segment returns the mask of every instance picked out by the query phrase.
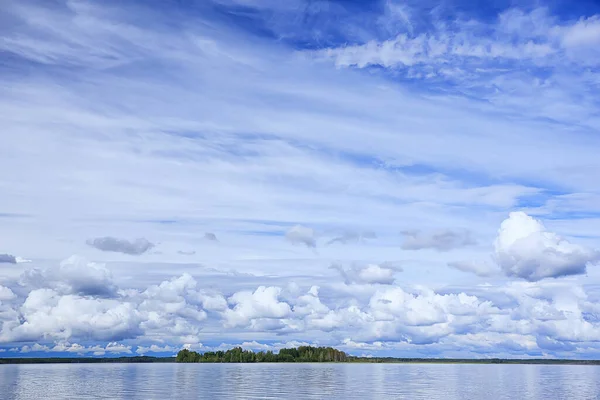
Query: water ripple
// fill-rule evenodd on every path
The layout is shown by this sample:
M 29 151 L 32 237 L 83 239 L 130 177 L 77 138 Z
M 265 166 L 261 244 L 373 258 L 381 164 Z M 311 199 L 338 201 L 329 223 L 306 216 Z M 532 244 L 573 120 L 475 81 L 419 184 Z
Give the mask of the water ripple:
M 0 365 L 0 398 L 8 400 L 43 399 L 142 399 L 147 400 L 186 399 L 411 399 L 443 400 L 514 399 L 534 400 L 571 399 L 600 399 L 600 366 L 518 365 L 352 364 L 60 364 L 56 365 Z

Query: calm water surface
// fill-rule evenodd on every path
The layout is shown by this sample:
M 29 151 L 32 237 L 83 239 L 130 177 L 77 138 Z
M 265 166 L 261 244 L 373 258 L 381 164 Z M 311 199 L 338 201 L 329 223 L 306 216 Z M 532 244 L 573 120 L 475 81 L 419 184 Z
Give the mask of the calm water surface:
M 480 365 L 359 364 L 62 364 L 52 365 L 0 365 L 0 399 L 187 399 L 438 399 L 541 399 L 600 399 L 600 366 Z

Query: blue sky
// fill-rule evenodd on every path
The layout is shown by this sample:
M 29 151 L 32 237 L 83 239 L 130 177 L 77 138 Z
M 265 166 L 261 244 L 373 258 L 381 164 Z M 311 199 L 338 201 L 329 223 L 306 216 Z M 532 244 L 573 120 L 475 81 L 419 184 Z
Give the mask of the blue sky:
M 334 346 L 354 354 L 438 357 L 599 357 L 600 311 L 598 307 L 600 199 L 598 150 L 600 146 L 600 5 L 596 2 L 465 2 L 208 0 L 167 2 L 20 1 L 9 4 L 0 11 L 0 171 L 0 349 L 0 356 L 172 354 L 184 347 L 202 351 L 241 344 L 252 349 L 273 349 L 305 343 Z

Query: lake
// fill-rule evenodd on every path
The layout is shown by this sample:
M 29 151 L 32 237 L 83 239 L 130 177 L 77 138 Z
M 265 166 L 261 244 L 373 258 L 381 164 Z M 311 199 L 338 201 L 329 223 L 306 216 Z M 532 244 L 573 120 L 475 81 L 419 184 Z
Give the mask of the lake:
M 600 366 L 519 365 L 417 364 L 53 364 L 40 365 L 0 365 L 0 398 L 4 400 L 15 399 L 142 399 L 399 399 L 487 399 L 600 399 Z

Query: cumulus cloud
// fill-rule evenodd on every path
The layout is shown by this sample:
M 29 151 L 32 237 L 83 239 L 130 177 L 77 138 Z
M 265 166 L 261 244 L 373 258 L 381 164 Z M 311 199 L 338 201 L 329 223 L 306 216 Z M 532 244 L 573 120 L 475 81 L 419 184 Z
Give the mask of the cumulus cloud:
M 140 315 L 133 304 L 113 299 L 101 299 L 85 297 L 77 295 L 63 295 L 52 289 L 35 289 L 30 292 L 22 306 L 18 309 L 19 317 L 15 320 L 4 322 L 0 335 L 0 342 L 33 341 L 44 339 L 66 340 L 72 337 L 77 337 L 98 340 L 120 340 L 130 337 L 135 337 L 141 333 L 137 328 L 140 320 Z
M 132 255 L 141 255 L 156 246 L 145 238 L 139 238 L 133 241 L 108 236 L 94 239 L 90 239 L 85 243 L 101 251 L 110 252 L 117 252 Z
M 196 251 L 186 251 L 180 250 L 179 249 L 178 254 L 183 255 L 195 255 L 196 253 Z
M 136 348 L 136 353 L 142 355 L 149 353 L 166 353 L 168 352 L 173 353 L 179 350 L 178 348 L 171 346 L 167 345 L 163 346 L 162 347 L 155 344 L 153 344 L 148 347 L 142 346 L 138 346 L 137 350 Z
M 577 351 L 595 341 L 600 334 L 600 306 L 580 287 L 558 281 L 528 282 L 510 282 L 504 287 L 489 287 L 479 295 L 464 293 L 440 293 L 424 287 L 406 288 L 392 285 L 376 286 L 367 299 L 350 292 L 336 292 L 334 288 L 313 286 L 306 290 L 285 291 L 277 286 L 260 286 L 254 290 L 241 290 L 226 298 L 218 291 L 201 288 L 192 276 L 184 274 L 143 290 L 119 289 L 117 298 L 62 293 L 52 288 L 31 289 L 22 302 L 11 289 L 0 289 L 0 343 L 32 342 L 13 351 L 32 352 L 36 351 L 102 355 L 110 353 L 137 354 L 173 352 L 182 347 L 210 349 L 200 344 L 199 336 L 219 329 L 234 337 L 241 331 L 259 331 L 262 337 L 272 339 L 283 333 L 322 339 L 341 348 L 387 351 L 426 348 L 490 354 L 500 351 L 511 353 Z M 266 348 L 264 343 L 243 341 L 247 345 L 257 349 Z M 356 270 L 357 274 L 370 268 L 366 266 Z M 81 340 L 98 342 L 83 345 Z M 508 299 L 496 302 L 500 295 Z M 230 348 L 235 343 L 220 345 Z M 137 350 L 131 344 L 139 342 Z
M 392 339 L 420 344 L 432 343 L 448 335 L 465 330 L 478 329 L 468 326 L 483 317 L 502 312 L 489 301 L 483 301 L 475 296 L 471 296 L 464 293 L 442 295 L 429 290 L 423 290 L 417 294 L 408 293 L 402 289 L 397 287 L 377 291 L 370 300 L 368 312 L 372 317 L 374 321 L 366 327 L 363 334 L 365 340 L 388 340 Z
M 457 261 L 448 263 L 449 267 L 465 272 L 472 273 L 478 276 L 483 277 L 490 277 L 496 275 L 500 272 L 498 268 L 491 263 L 486 261 Z
M 86 349 L 88 352 L 92 352 L 96 356 L 101 356 L 107 353 L 114 354 L 132 354 L 132 346 L 123 344 L 116 342 L 111 342 L 104 346 L 95 345 L 97 346 L 91 346 Z
M 480 323 L 491 316 L 503 312 L 490 302 L 465 293 L 453 294 L 440 294 L 423 288 L 419 293 L 410 293 L 399 287 L 386 286 L 385 289 L 377 290 L 370 298 L 367 305 L 361 306 L 354 304 L 333 309 L 323 306 L 318 297 L 310 294 L 302 296 L 306 304 L 318 305 L 318 312 L 307 313 L 305 308 L 301 308 L 305 329 L 316 329 L 326 332 L 344 332 L 351 335 L 353 339 L 371 343 L 378 341 L 411 343 L 416 345 L 434 343 L 450 335 L 461 334 L 481 329 Z M 293 310 L 296 314 L 296 305 Z
M 322 303 L 319 297 L 319 286 L 312 286 L 306 294 L 302 295 L 297 298 L 293 307 L 293 311 L 295 315 L 308 315 L 312 316 L 319 315 L 324 315 L 330 311 L 328 307 Z
M 75 353 L 79 355 L 83 355 L 87 353 L 92 353 L 96 356 L 101 356 L 107 353 L 118 354 L 122 353 L 131 354 L 132 346 L 128 346 L 115 342 L 108 343 L 104 346 L 99 345 L 89 346 L 84 346 L 76 343 L 62 342 L 57 342 L 54 346 L 44 345 L 35 342 L 33 345 L 25 345 L 20 348 L 12 349 L 21 353 L 40 352 L 63 353 Z
M 425 290 L 417 294 L 409 293 L 398 287 L 380 290 L 374 294 L 369 303 L 370 309 L 375 319 L 382 321 L 392 321 L 397 318 L 404 324 L 410 326 L 430 326 L 449 321 L 453 316 L 485 314 L 493 311 L 493 306 L 491 302 L 483 302 L 476 297 L 467 295 L 463 293 L 457 294 L 440 295 L 430 290 Z
M 136 338 L 140 336 L 169 338 L 174 342 L 197 336 L 207 315 L 202 307 L 204 303 L 213 308 L 223 309 L 216 294 L 208 295 L 196 289 L 197 281 L 187 273 L 143 290 L 128 289 L 120 290 L 113 285 L 111 273 L 102 265 L 90 263 L 78 257 L 71 257 L 60 264 L 58 268 L 43 270 L 34 269 L 24 273 L 20 280 L 19 294 L 26 288 L 27 294 L 24 299 L 15 300 L 13 291 L 7 288 L 0 291 L 3 298 L 13 299 L 9 308 L 0 302 L 0 343 L 47 340 L 63 341 L 80 340 L 117 341 Z M 104 350 L 96 349 L 96 353 L 109 350 L 105 346 Z
M 355 283 L 362 284 L 392 284 L 395 280 L 394 276 L 396 272 L 402 271 L 402 268 L 393 265 L 389 263 L 384 263 L 380 265 L 376 264 L 356 265 L 346 268 L 338 264 L 334 264 L 329 268 L 337 270 L 344 279 L 346 284 L 351 284 Z
M 188 273 L 183 275 L 150 287 L 140 294 L 131 295 L 131 301 L 138 304 L 137 309 L 143 313 L 144 320 L 140 324 L 140 328 L 145 332 L 157 332 L 163 335 L 176 336 L 196 336 L 200 331 L 200 324 L 207 319 L 207 314 L 203 308 L 203 299 L 200 292 L 196 289 L 197 281 Z
M 8 254 L 0 254 L 0 263 L 8 263 L 15 264 L 17 263 L 17 259 L 15 256 Z
M 249 323 L 259 319 L 279 319 L 288 316 L 291 312 L 290 305 L 279 300 L 279 296 L 281 293 L 281 288 L 260 286 L 254 292 L 248 291 L 237 292 L 228 299 L 229 304 L 233 305 L 233 309 L 228 309 L 224 312 L 225 324 L 229 327 L 236 327 L 247 326 Z
M 59 266 L 45 269 L 41 269 L 35 268 L 24 272 L 20 278 L 21 283 L 29 287 L 40 288 L 51 288 L 60 293 L 109 297 L 115 295 L 117 289 L 110 271 L 102 264 L 91 262 L 82 257 L 74 255 L 61 262 Z
M 306 325 L 308 329 L 317 329 L 326 332 L 331 332 L 340 329 L 345 329 L 360 330 L 369 324 L 373 322 L 372 316 L 366 312 L 362 311 L 361 308 L 355 305 L 332 310 L 330 310 L 326 314 L 311 315 L 307 317 Z
M 417 230 L 403 231 L 404 241 L 401 247 L 406 250 L 410 250 L 433 249 L 442 252 L 476 244 L 476 242 L 472 239 L 469 231 L 463 230 L 451 231 L 453 230 L 446 230 L 428 233 Z
M 287 240 L 294 244 L 303 244 L 309 247 L 316 247 L 316 241 L 315 234 L 312 228 L 310 228 L 300 225 L 296 225 L 288 230 L 285 235 Z
M 227 301 L 224 296 L 220 293 L 215 291 L 199 291 L 198 297 L 201 302 L 204 309 L 210 311 L 223 311 L 227 309 L 228 305 Z
M 210 232 L 206 232 L 204 236 L 204 239 L 210 241 L 218 241 L 217 236 L 215 234 Z
M 46 352 L 51 351 L 49 347 L 45 345 L 41 345 L 37 343 L 36 343 L 32 345 L 31 346 L 27 345 L 22 346 L 19 352 L 21 353 L 38 352 Z
M 2 301 L 6 301 L 13 300 L 16 296 L 13 291 L 9 288 L 0 285 L 0 302 Z
M 532 281 L 537 281 L 547 277 L 555 278 L 563 276 L 582 274 L 586 272 L 586 265 L 600 261 L 600 252 L 571 243 L 555 233 L 547 231 L 543 224 L 523 212 L 512 212 L 507 219 L 503 221 L 494 244 L 496 261 L 507 276 L 517 277 Z

